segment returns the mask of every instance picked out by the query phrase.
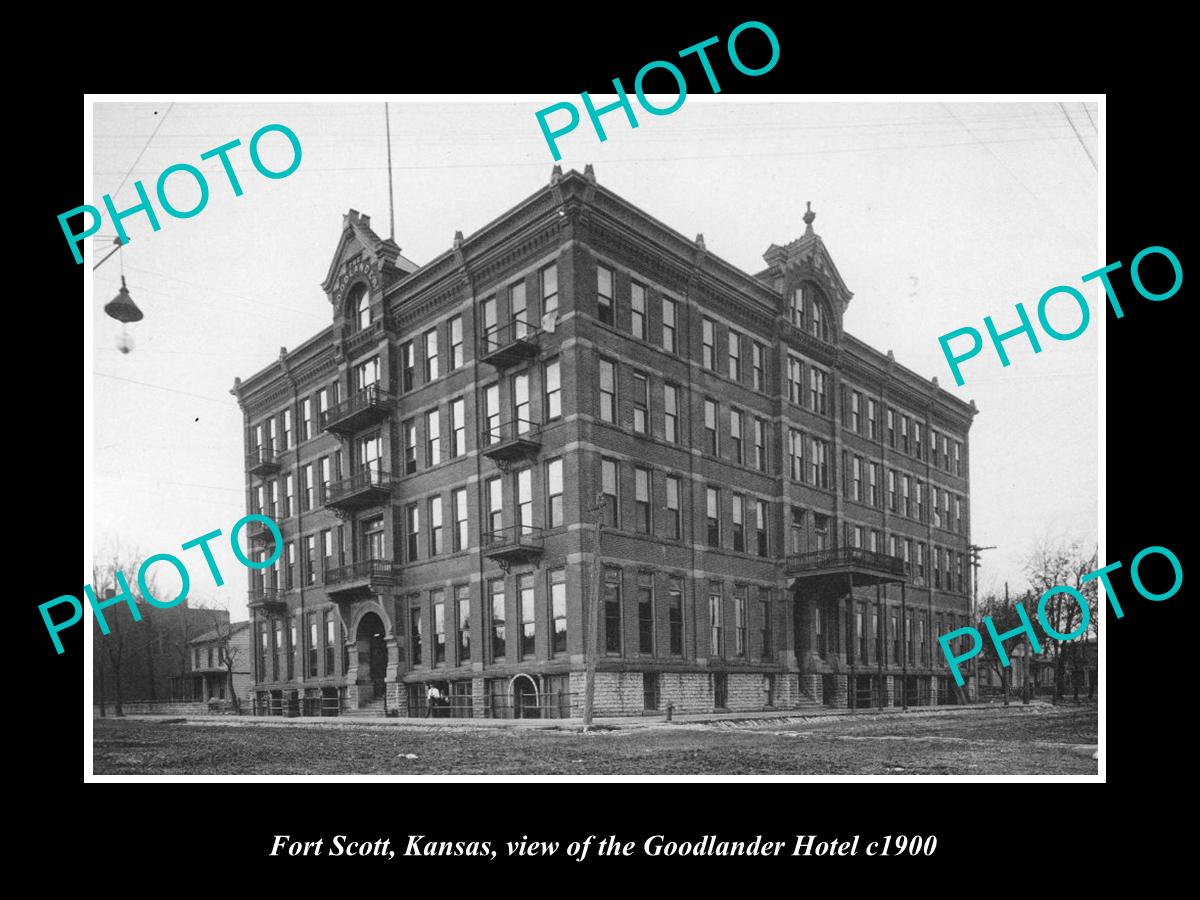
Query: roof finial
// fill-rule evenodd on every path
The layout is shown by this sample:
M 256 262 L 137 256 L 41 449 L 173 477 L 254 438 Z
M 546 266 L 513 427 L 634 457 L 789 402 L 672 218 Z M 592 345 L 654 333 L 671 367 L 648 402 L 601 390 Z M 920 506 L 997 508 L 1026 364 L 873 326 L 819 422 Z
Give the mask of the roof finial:
M 805 235 L 813 234 L 812 224 L 816 216 L 816 215 L 811 208 L 811 201 L 806 201 L 806 206 L 807 210 L 803 217 L 806 227 Z

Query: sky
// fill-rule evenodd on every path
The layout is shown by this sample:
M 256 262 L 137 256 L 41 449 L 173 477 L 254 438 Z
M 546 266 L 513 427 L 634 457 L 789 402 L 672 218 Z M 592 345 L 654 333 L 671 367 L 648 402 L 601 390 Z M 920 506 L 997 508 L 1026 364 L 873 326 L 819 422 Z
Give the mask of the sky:
M 1023 585 L 1022 562 L 1036 541 L 1049 537 L 1097 541 L 1097 328 L 1105 304 L 1097 281 L 1084 287 L 1080 277 L 1109 261 L 1098 257 L 1097 105 L 1074 102 L 768 102 L 690 95 L 678 111 L 663 117 L 640 116 L 635 130 L 619 112 L 604 119 L 609 139 L 602 144 L 586 121 L 559 142 L 564 171 L 593 163 L 598 182 L 689 238 L 703 232 L 708 250 L 751 274 L 764 268 L 763 251 L 801 236 L 806 200 L 817 215 L 814 224 L 853 295 L 844 328 L 980 409 L 970 433 L 972 540 L 985 546 L 979 594 Z M 139 213 L 124 220 L 131 242 L 92 274 L 91 349 L 94 436 L 89 499 L 94 545 L 181 554 L 192 576 L 191 599 L 227 606 L 235 619 L 245 618 L 247 578 L 226 541 L 231 527 L 245 512 L 242 416 L 229 388 L 331 323 L 331 310 L 321 288 L 348 208 L 368 214 L 377 233 L 388 234 L 387 145 L 382 97 L 377 103 L 98 102 L 94 107 L 93 203 L 109 192 L 118 211 L 136 204 L 139 178 L 152 196 L 159 173 L 175 163 L 190 163 L 204 172 L 211 192 L 206 207 L 187 220 L 160 214 L 159 232 Z M 571 97 L 549 95 L 536 102 L 391 102 L 390 109 L 396 240 L 407 257 L 422 265 L 450 247 L 456 230 L 471 234 L 547 183 L 553 162 L 533 112 Z M 1005 343 L 1012 363 L 1003 369 L 990 347 L 963 366 L 965 385 L 955 386 L 937 337 L 991 315 L 1001 331 L 1017 326 L 1016 302 L 1035 317 L 1038 298 L 1056 284 L 1076 287 L 1089 299 L 1093 324 L 1075 341 L 1042 339 L 1036 356 L 1023 336 Z M 252 134 L 271 122 L 289 126 L 301 141 L 302 161 L 294 174 L 273 181 L 257 173 L 246 151 Z M 122 274 L 145 319 L 128 327 L 135 349 L 124 355 L 116 348 L 121 327 L 102 312 L 120 286 Z M 213 547 L 223 587 L 207 573 L 199 550 L 179 551 L 180 544 L 218 528 L 223 536 Z M 237 138 L 243 143 L 229 154 L 244 192 L 235 197 L 217 161 L 199 155 Z M 286 139 L 271 133 L 259 144 L 264 165 L 281 170 L 291 159 Z M 168 180 L 168 199 L 181 210 L 193 207 L 200 196 L 188 175 Z M 1070 302 L 1050 309 L 1050 322 L 1064 332 L 1079 322 Z M 106 217 L 87 267 L 110 249 L 116 229 Z M 161 577 L 165 593 L 173 590 L 169 569 Z

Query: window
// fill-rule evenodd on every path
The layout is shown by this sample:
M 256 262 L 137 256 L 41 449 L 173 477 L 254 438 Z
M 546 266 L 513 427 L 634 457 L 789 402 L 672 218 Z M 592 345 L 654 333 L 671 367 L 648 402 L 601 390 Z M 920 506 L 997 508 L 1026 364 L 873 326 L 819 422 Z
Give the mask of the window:
M 635 467 L 635 530 L 641 533 L 647 534 L 651 533 L 651 513 L 650 492 L 651 474 L 649 469 Z
M 790 294 L 788 307 L 789 319 L 794 326 L 802 330 L 804 329 L 804 316 L 805 300 L 803 287 L 796 287 Z
M 804 469 L 803 448 L 804 436 L 799 430 L 789 429 L 788 451 L 790 464 L 789 469 L 791 479 L 800 482 L 804 481 Z
M 419 507 L 417 503 L 409 503 L 405 509 L 405 532 L 407 540 L 407 551 L 406 562 L 412 562 L 418 559 L 419 537 L 420 526 L 419 517 Z
M 466 488 L 452 490 L 451 497 L 451 502 L 454 519 L 453 546 L 454 551 L 466 549 L 469 545 L 469 538 L 467 512 L 467 501 Z
M 424 366 L 424 382 L 427 383 L 439 378 L 438 339 L 438 333 L 435 327 L 424 334 L 424 349 L 425 353 Z
M 962 522 L 962 498 L 955 495 L 954 502 L 954 530 L 958 533 L 963 533 Z
M 802 375 L 802 362 L 794 357 L 789 357 L 788 366 L 789 401 L 797 405 L 802 405 L 803 384 Z
M 317 536 L 312 534 L 305 534 L 304 539 L 304 582 L 306 584 L 317 584 Z
M 722 588 L 720 582 L 709 582 L 709 590 L 710 654 L 715 657 L 723 656 L 722 633 Z
M 451 426 L 450 441 L 450 457 L 454 458 L 466 453 L 465 428 L 465 401 L 462 397 L 451 400 L 450 405 L 450 422 Z
M 384 531 L 382 518 L 377 518 L 363 523 L 363 559 L 384 559 Z
M 301 511 L 308 511 L 313 508 L 315 498 L 313 465 L 310 463 L 305 465 L 300 469 Z
M 669 643 L 669 652 L 673 655 L 683 655 L 683 583 L 682 578 L 675 576 L 669 576 L 668 581 L 667 603 L 668 609 Z
M 865 548 L 864 537 L 865 532 L 863 526 L 856 525 L 847 527 L 850 547 L 861 549 Z
M 940 490 L 935 486 L 930 486 L 931 504 L 931 522 L 936 527 L 942 527 L 943 523 L 939 506 Z
M 602 611 L 604 617 L 603 630 L 605 642 L 605 652 L 619 654 L 621 650 L 621 624 L 620 620 L 621 604 L 621 570 L 616 568 L 605 568 L 604 573 L 604 597 Z
M 761 471 L 765 471 L 767 465 L 765 439 L 765 435 L 767 424 L 765 420 L 761 418 L 755 418 L 754 423 L 754 467 Z
M 720 547 L 720 521 L 719 517 L 720 501 L 720 492 L 718 488 L 706 487 L 706 510 L 707 542 L 710 547 Z
M 408 341 L 402 345 L 400 354 L 402 377 L 402 390 L 405 392 L 411 391 L 415 383 L 415 350 L 412 342 Z
M 702 367 L 711 371 L 715 371 L 715 324 L 712 320 L 705 318 L 702 322 Z
M 876 508 L 880 507 L 879 486 L 879 464 L 874 462 L 870 462 L 867 469 L 868 475 L 868 502 L 872 507 Z
M 461 315 L 449 319 L 450 350 L 449 359 L 449 370 L 456 370 L 464 364 L 462 319 Z
M 511 382 L 511 394 L 513 406 L 514 434 L 523 434 L 528 432 L 532 425 L 530 414 L 529 383 L 529 374 L 522 373 L 512 376 Z
M 541 270 L 540 276 L 542 291 L 542 313 L 544 318 L 558 312 L 558 289 L 557 266 L 552 263 Z
M 965 593 L 964 582 L 964 558 L 961 552 L 956 555 L 956 585 L 959 593 Z
M 497 306 L 495 297 L 484 299 L 480 304 L 480 318 L 485 345 L 488 351 L 494 350 L 499 347 L 499 338 L 497 334 L 498 327 L 497 318 Z
M 564 521 L 563 496 L 563 459 L 553 459 L 546 462 L 547 527 L 553 528 L 563 525 Z
M 852 460 L 852 499 L 861 502 L 863 498 L 863 460 L 860 456 L 854 456 Z
M 430 591 L 430 600 L 433 613 L 434 626 L 433 633 L 433 665 L 444 665 L 446 661 L 445 605 L 444 600 L 444 591 L 440 589 Z
M 631 332 L 635 338 L 646 340 L 646 290 L 644 286 L 636 282 L 631 282 Z
M 649 394 L 649 385 L 648 376 L 639 372 L 633 372 L 633 428 L 636 433 L 646 433 L 647 429 Z
M 887 482 L 888 502 L 888 508 L 894 512 L 898 511 L 897 479 L 895 470 L 888 470 Z
M 666 527 L 667 531 L 666 536 L 671 539 L 677 540 L 681 538 L 680 480 L 677 476 L 666 476 L 666 506 L 667 518 Z
M 920 422 L 914 419 L 912 426 L 912 433 L 915 456 L 918 460 L 924 459 L 924 444 L 922 438 L 922 426 Z M 936 436 L 934 436 L 934 445 L 936 448 Z
M 610 326 L 614 324 L 613 313 L 613 274 L 611 270 L 603 266 L 597 266 L 597 316 L 599 321 Z
M 320 537 L 320 543 L 322 554 L 322 571 L 327 574 L 332 570 L 334 561 L 333 556 L 333 548 L 332 533 L 329 529 L 321 530 Z
M 741 552 L 745 552 L 744 529 L 744 515 L 745 499 L 742 495 L 734 493 L 732 497 L 732 528 L 733 550 Z
M 828 549 L 828 517 L 824 515 L 814 514 L 813 523 L 814 550 L 819 551 Z
M 530 572 L 517 576 L 517 596 L 521 626 L 520 647 L 521 658 L 526 659 L 532 658 L 535 653 L 536 635 L 536 626 L 534 594 L 534 576 Z
M 729 371 L 729 376 L 732 380 L 740 382 L 742 373 L 741 364 L 741 354 L 740 350 L 741 340 L 741 335 L 731 329 L 728 333 Z
M 717 425 L 717 406 L 714 400 L 704 398 L 704 420 L 707 452 L 714 456 L 719 455 L 719 449 Z
M 918 521 L 925 521 L 925 483 L 917 479 L 915 486 L 915 511 Z
M 949 445 L 947 436 L 943 433 L 941 440 L 943 466 L 946 471 L 950 471 L 951 468 L 949 452 Z
M 867 416 L 868 436 L 873 441 L 878 439 L 877 405 L 875 399 L 867 398 Z
M 302 442 L 308 440 L 312 435 L 312 404 L 310 398 L 306 397 L 300 400 L 299 440 Z
M 768 588 L 757 587 L 756 591 L 761 632 L 761 654 L 763 660 L 770 660 L 774 658 L 773 647 L 771 594 Z
M 824 341 L 829 341 L 828 322 L 824 314 L 824 307 L 822 301 L 814 297 L 811 303 L 810 334 Z
M 901 448 L 906 454 L 911 452 L 910 448 L 909 433 L 909 417 L 906 415 L 901 415 Z
M 561 416 L 562 412 L 561 405 L 561 380 L 559 360 L 556 358 L 545 363 L 543 376 L 544 394 L 544 421 L 550 421 Z
M 532 498 L 532 470 L 528 468 L 516 473 L 517 519 L 516 523 L 519 527 L 520 534 L 526 535 L 533 533 Z
M 817 649 L 820 656 L 826 656 L 827 650 L 827 634 L 825 626 L 825 610 L 817 606 L 813 612 L 813 626 Z
M 355 443 L 355 458 L 359 471 L 380 471 L 382 464 L 382 439 L 380 433 L 377 432 L 368 436 L 357 439 Z
M 962 443 L 956 440 L 954 444 L 953 461 L 955 474 L 960 476 L 963 474 L 962 469 Z
M 943 527 L 950 531 L 951 528 L 951 495 L 949 491 L 943 489 Z
M 438 410 L 434 409 L 425 414 L 426 455 L 427 461 L 427 466 L 433 466 L 439 464 L 441 460 L 440 416 Z
M 291 590 L 294 586 L 295 558 L 295 546 L 293 542 L 287 542 L 285 545 L 284 560 L 284 582 L 283 586 L 285 590 Z
M 435 556 L 444 552 L 443 527 L 443 509 L 441 497 L 433 497 L 429 501 L 430 549 L 430 555 Z
M 797 507 L 791 507 L 791 524 L 790 528 L 791 542 L 791 553 L 798 554 L 804 552 L 804 509 Z
M 810 381 L 810 409 L 821 414 L 826 414 L 827 406 L 827 376 L 825 372 L 811 365 L 809 369 Z
M 551 637 L 552 643 L 551 650 L 554 655 L 565 653 L 567 649 L 567 600 L 566 573 L 564 568 L 556 568 L 549 571 L 549 584 L 551 624 Z
M 912 513 L 910 502 L 911 485 L 912 479 L 910 475 L 904 474 L 901 485 L 901 513 L 907 517 L 911 517 Z
M 768 505 L 766 501 L 756 500 L 756 547 L 757 555 L 764 557 L 768 556 Z
M 289 449 L 292 443 L 292 409 L 286 409 L 283 414 L 282 439 L 280 450 L 285 450 Z
M 821 488 L 829 488 L 828 473 L 828 442 L 814 437 L 811 440 L 810 467 L 810 483 Z
M 497 578 L 489 581 L 488 585 L 490 617 L 491 655 L 493 662 L 503 662 L 506 650 L 504 578 Z
M 868 648 L 869 636 L 866 630 L 865 612 L 864 605 L 860 603 L 856 612 L 856 616 L 855 627 L 858 640 L 858 649 L 861 661 L 866 663 L 868 659 Z
M 320 634 L 319 627 L 320 627 L 315 614 L 309 613 L 309 620 L 308 673 L 308 677 L 318 677 L 319 648 Z
M 678 412 L 678 387 L 670 384 L 664 384 L 664 438 L 671 443 L 677 443 L 679 439 Z
M 458 659 L 460 663 L 471 660 L 470 619 L 470 589 L 468 585 L 459 585 L 454 588 L 457 608 L 457 633 Z
M 639 572 L 637 578 L 638 627 L 639 639 L 639 652 L 643 654 L 653 654 L 653 634 L 654 628 L 653 605 L 653 574 L 648 572 Z
M 851 393 L 851 408 L 850 427 L 857 433 L 862 433 L 862 422 L 861 413 L 862 399 L 861 394 L 856 390 Z
M 765 348 L 757 342 L 752 342 L 752 384 L 754 389 L 760 391 L 765 391 L 765 377 L 764 368 Z
M 603 421 L 616 423 L 616 384 L 615 363 L 606 359 L 600 359 L 599 363 L 600 369 L 600 416 Z
M 921 542 L 917 542 L 916 547 L 916 562 L 917 574 L 919 578 L 924 579 L 926 575 L 925 570 L 925 544 Z
M 604 501 L 604 525 L 610 527 L 618 527 L 619 520 L 617 464 L 613 459 L 602 459 L 601 464 L 603 503 Z
M 743 419 L 742 414 L 739 410 L 731 408 L 730 413 L 730 432 L 732 452 L 732 457 L 734 461 L 740 464 L 743 462 L 743 448 L 742 431 Z
M 676 320 L 676 301 L 663 297 L 662 302 L 662 348 L 671 353 L 677 352 L 676 335 L 677 331 Z
M 895 417 L 894 411 L 888 407 L 886 414 L 887 440 L 890 447 L 895 448 L 896 444 Z
M 489 445 L 501 440 L 501 420 L 499 384 L 491 384 L 484 389 L 483 394 L 485 443 Z
M 423 661 L 423 651 L 422 640 L 423 634 L 422 611 L 419 605 L 410 607 L 410 657 L 412 666 L 421 666 Z
M 735 656 L 743 658 L 747 656 L 746 599 L 746 588 L 742 586 L 736 586 L 733 592 L 734 627 L 735 647 Z
M 525 282 L 521 281 L 511 285 L 509 289 L 510 301 L 510 317 L 512 324 L 514 339 L 527 339 L 529 332 L 529 318 L 527 310 Z
M 895 664 L 900 661 L 901 643 L 901 634 L 899 626 L 899 621 L 897 613 L 893 611 L 890 615 L 888 625 L 889 632 L 892 636 L 891 663 Z

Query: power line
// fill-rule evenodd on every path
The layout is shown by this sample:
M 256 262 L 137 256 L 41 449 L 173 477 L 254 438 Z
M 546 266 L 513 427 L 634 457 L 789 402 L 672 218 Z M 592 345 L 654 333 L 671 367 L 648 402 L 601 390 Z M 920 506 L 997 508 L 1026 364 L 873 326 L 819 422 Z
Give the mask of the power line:
M 175 104 L 171 103 L 160 119 L 144 145 L 131 165 L 129 170 L 122 179 L 120 184 L 116 190 L 109 196 L 116 198 L 136 166 L 146 151 Z
M 1085 152 L 1094 169 L 1098 170 L 1097 164 L 1081 135 L 1067 111 L 1064 104 L 1059 102 L 1059 106 L 1072 129 L 1079 143 Z
M 1091 115 L 1086 102 L 1081 102 L 1082 107 L 1089 120 L 1089 121 L 1093 128 L 1098 134 L 1098 129 Z
M 160 390 L 192 397 L 226 405 L 237 406 L 235 402 L 228 400 L 224 400 L 203 395 L 154 384 L 126 378 L 94 370 L 94 374 L 103 377 Z

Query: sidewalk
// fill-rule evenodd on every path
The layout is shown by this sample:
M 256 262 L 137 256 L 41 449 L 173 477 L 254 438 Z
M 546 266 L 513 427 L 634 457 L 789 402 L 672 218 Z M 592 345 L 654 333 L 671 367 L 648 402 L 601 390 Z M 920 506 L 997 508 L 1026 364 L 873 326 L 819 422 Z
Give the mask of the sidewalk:
M 302 717 L 207 715 L 172 716 L 168 715 L 129 715 L 127 719 L 173 723 L 223 725 L 234 727 L 391 727 L 425 729 L 460 728 L 510 728 L 577 731 L 582 728 L 582 718 L 538 719 L 359 717 L 351 715 L 332 717 Z M 996 703 L 911 707 L 907 710 L 891 707 L 855 710 L 842 708 L 678 714 L 668 723 L 664 715 L 646 716 L 599 717 L 593 719 L 593 727 L 611 730 L 620 730 L 751 723 L 756 722 L 782 724 L 826 717 L 851 716 L 908 715 L 923 716 L 979 710 L 1004 710 L 1004 705 Z M 1034 701 L 1029 704 L 1010 703 L 1009 710 L 1053 708 L 1053 704 L 1042 701 Z

